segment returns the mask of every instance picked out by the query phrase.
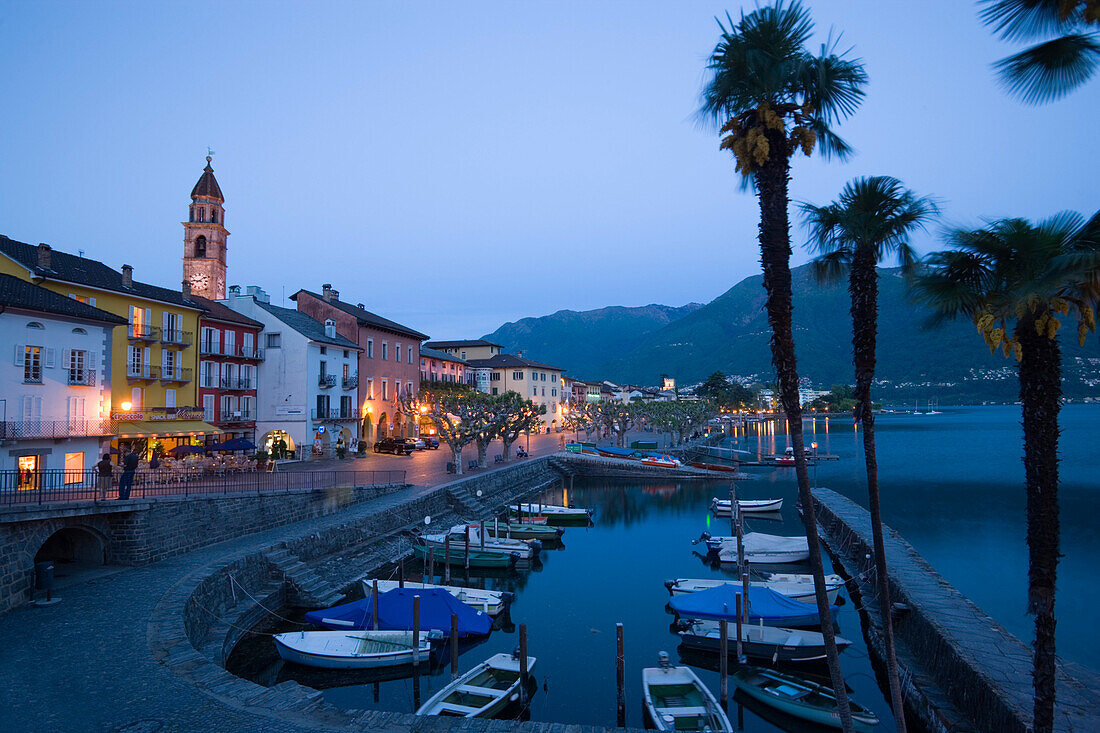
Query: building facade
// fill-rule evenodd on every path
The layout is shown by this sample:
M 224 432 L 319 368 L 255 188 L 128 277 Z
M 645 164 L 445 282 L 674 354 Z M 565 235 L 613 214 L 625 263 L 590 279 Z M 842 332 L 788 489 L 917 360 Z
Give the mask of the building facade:
M 270 452 L 281 439 L 297 457 L 306 459 L 332 456 L 339 444 L 351 450 L 359 428 L 358 369 L 359 346 L 336 332 L 335 320 L 320 322 L 299 311 L 271 305 L 263 289 L 252 286 L 242 294 L 233 287 L 222 304 L 262 324 L 264 357 L 258 364 L 258 379 L 263 388 L 258 391 L 256 424 L 257 446 Z
M 452 355 L 468 362 L 477 359 L 490 359 L 503 353 L 503 346 L 482 339 L 477 340 L 433 341 L 424 344 L 426 347 Z
M 443 382 L 465 384 L 467 364 L 465 360 L 452 354 L 432 349 L 422 345 L 420 349 L 420 378 L 422 382 Z
M 512 391 L 533 402 L 546 407 L 546 414 L 542 417 L 543 427 L 557 431 L 562 425 L 561 368 L 543 364 L 511 354 L 500 354 L 488 359 L 468 359 L 468 366 L 479 378 L 487 375 L 487 379 L 478 379 L 475 385 L 480 391 L 494 395 Z
M 13 346 L 14 358 L 0 365 L 0 477 L 0 491 L 37 488 L 45 471 L 53 475 L 53 485 L 78 484 L 84 480 L 84 471 L 90 471 L 112 438 L 111 391 L 112 331 L 127 325 L 123 318 L 8 275 L 0 275 L 0 340 Z
M 209 438 L 210 442 L 219 442 L 239 437 L 255 442 L 255 436 L 259 367 L 264 357 L 264 349 L 260 346 L 263 324 L 231 309 L 220 303 L 195 297 L 205 308 L 199 322 L 198 403 L 204 412 L 204 421 L 217 427 L 222 433 L 215 438 Z
M 380 438 L 389 436 L 406 437 L 418 435 L 418 421 L 415 417 L 402 415 L 399 400 L 406 395 L 414 397 L 418 392 L 420 377 L 420 346 L 426 335 L 366 310 L 362 303 L 355 305 L 341 301 L 339 292 L 325 283 L 320 294 L 302 289 L 291 296 L 299 311 L 320 322 L 331 320 L 335 323 L 337 334 L 358 346 L 359 414 L 358 438 L 372 443 Z
M 224 198 L 211 168 L 211 156 L 206 157 L 207 164 L 192 191 L 187 221 L 183 222 L 184 231 L 183 281 L 188 284 L 193 294 L 212 300 L 224 299 L 226 295 L 227 245 L 228 231 L 225 226 Z

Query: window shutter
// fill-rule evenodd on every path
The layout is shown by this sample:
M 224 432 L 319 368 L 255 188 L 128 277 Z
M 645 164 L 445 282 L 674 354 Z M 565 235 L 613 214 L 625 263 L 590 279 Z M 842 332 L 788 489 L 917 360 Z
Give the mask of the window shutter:
M 89 304 L 94 307 L 96 306 L 96 298 L 92 297 L 90 298 L 89 299 Z
M 24 366 L 25 354 L 25 344 L 15 344 L 14 365 L 20 367 Z
M 86 352 L 85 362 L 86 368 L 93 369 L 98 369 L 97 352 L 93 351 Z
M 135 315 L 136 307 L 130 304 L 129 309 L 129 320 L 130 324 L 134 324 L 135 320 Z
M 56 350 L 55 348 L 45 348 L 45 366 L 48 368 L 52 368 L 55 366 Z
M 146 324 L 147 328 L 151 322 L 151 308 L 144 308 L 144 323 Z
M 166 334 L 170 329 L 170 316 L 168 312 L 162 312 L 162 331 Z
M 149 369 L 151 354 L 149 347 L 145 347 L 143 351 L 143 376 L 147 376 L 149 373 Z
M 69 368 L 72 366 L 71 353 L 71 349 L 64 349 L 62 352 L 62 368 Z

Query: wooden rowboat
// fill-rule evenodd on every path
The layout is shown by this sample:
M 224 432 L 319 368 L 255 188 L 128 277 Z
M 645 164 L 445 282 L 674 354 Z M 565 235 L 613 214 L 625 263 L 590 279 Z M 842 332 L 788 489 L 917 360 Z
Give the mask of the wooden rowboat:
M 736 467 L 695 461 L 690 463 L 691 466 L 697 468 L 705 470 L 736 473 L 740 470 Z
M 825 658 L 824 637 L 820 632 L 752 624 L 742 627 L 742 648 L 746 656 L 776 662 L 811 661 Z M 679 632 L 684 647 L 715 654 L 720 653 L 720 622 L 712 620 L 692 620 L 687 629 Z M 727 654 L 732 658 L 736 657 L 737 650 L 736 623 L 727 623 Z M 850 641 L 838 636 L 836 640 L 838 653 L 851 645 Z
M 475 667 L 446 686 L 430 698 L 416 711 L 416 715 L 434 715 L 469 718 L 491 718 L 513 702 L 519 701 L 521 693 L 520 659 L 510 654 L 497 654 Z M 533 657 L 527 657 L 527 671 L 531 672 L 537 660 Z
M 339 631 L 310 631 L 290 632 L 274 635 L 273 640 L 280 657 L 287 661 L 312 667 L 332 669 L 362 669 L 400 666 L 412 663 L 414 647 L 413 631 L 387 630 Z M 440 639 L 441 632 L 420 631 L 419 654 L 424 661 L 428 661 L 431 652 L 430 633 Z
M 758 701 L 792 716 L 833 728 L 841 728 L 835 695 L 831 688 L 793 675 L 759 667 L 745 666 L 731 673 L 731 679 L 741 692 Z M 876 715 L 849 698 L 855 730 L 865 733 L 870 733 L 879 721 Z
M 783 504 L 783 498 L 774 499 L 738 500 L 738 506 L 740 511 L 748 513 L 751 512 L 765 512 L 780 511 Z M 729 516 L 731 509 L 731 502 L 727 499 L 712 498 L 711 511 L 717 516 Z
M 687 666 L 671 666 L 666 651 L 659 654 L 659 667 L 642 669 L 642 678 L 645 708 L 654 726 L 661 731 L 714 731 L 733 732 L 733 727 L 711 692 Z
M 815 588 L 812 575 L 768 573 L 766 578 L 750 580 L 750 587 L 768 588 L 795 600 L 810 604 L 816 604 Z M 724 578 L 715 579 L 705 578 L 680 578 L 664 582 L 672 596 L 705 590 L 727 583 L 736 583 L 736 579 Z M 833 574 L 825 576 L 826 592 L 830 604 L 835 604 L 839 590 L 844 587 L 844 580 L 838 575 Z

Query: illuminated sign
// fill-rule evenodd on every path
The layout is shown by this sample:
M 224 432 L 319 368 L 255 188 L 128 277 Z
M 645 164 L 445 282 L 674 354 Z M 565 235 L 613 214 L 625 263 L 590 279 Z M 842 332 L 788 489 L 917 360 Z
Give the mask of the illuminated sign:
M 111 419 L 115 421 L 141 421 L 145 419 L 143 413 L 137 412 L 121 413 L 113 412 L 110 416 Z

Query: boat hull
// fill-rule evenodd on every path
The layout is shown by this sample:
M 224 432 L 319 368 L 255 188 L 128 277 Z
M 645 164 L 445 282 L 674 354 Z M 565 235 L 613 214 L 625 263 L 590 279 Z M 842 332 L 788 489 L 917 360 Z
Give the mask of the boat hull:
M 492 718 L 512 703 L 520 699 L 523 679 L 519 676 L 519 660 L 507 654 L 497 654 L 467 672 L 440 690 L 416 710 L 416 715 L 444 715 L 452 717 L 479 718 Z M 491 681 L 496 673 L 507 676 L 506 681 L 494 680 L 491 687 L 469 684 L 476 681 Z M 529 675 L 537 660 L 533 657 L 527 657 L 527 667 Z M 465 704 L 475 700 L 484 703 L 476 706 Z
M 509 505 L 509 511 L 523 518 L 527 515 L 538 516 L 545 516 L 547 526 L 587 525 L 591 520 L 591 514 L 587 509 L 523 503 L 525 504 Z
M 511 595 L 500 591 L 491 591 L 473 588 L 466 588 L 459 586 L 448 586 L 406 581 L 404 586 L 412 589 L 435 588 L 441 589 L 446 591 L 468 606 L 492 616 L 498 615 L 507 608 Z M 401 586 L 399 581 L 385 580 L 378 580 L 379 594 L 384 593 Z M 362 579 L 360 583 L 365 597 L 370 598 L 373 591 L 373 579 Z
M 644 703 L 648 717 L 656 729 L 662 731 L 734 731 L 730 721 L 709 690 L 687 666 L 662 668 L 646 668 L 642 670 Z M 671 688 L 676 695 L 666 695 L 663 691 Z M 675 704 L 670 704 L 674 696 L 676 700 Z
M 800 662 L 824 659 L 826 654 L 824 643 L 820 633 L 795 630 L 782 627 L 769 627 L 749 626 L 742 629 L 742 649 L 746 656 L 764 660 L 788 662 Z M 719 654 L 721 650 L 720 627 L 717 622 L 696 622 L 689 630 L 680 633 L 682 643 L 686 648 L 710 654 Z M 737 652 L 736 623 L 729 623 L 727 634 L 727 656 L 736 660 Z M 838 653 L 847 648 L 852 642 L 836 636 Z
M 414 656 L 413 650 L 411 646 L 401 650 L 365 655 L 353 655 L 328 653 L 302 648 L 294 643 L 301 632 L 291 632 L 275 635 L 273 639 L 279 656 L 286 661 L 306 666 L 325 669 L 377 669 L 406 666 L 412 664 Z M 427 642 L 427 632 L 421 632 L 420 660 L 426 662 L 430 661 L 431 649 Z M 346 636 L 355 636 L 341 632 L 306 632 L 314 634 L 336 633 Z
M 739 691 L 757 701 L 791 716 L 832 728 L 841 728 L 839 714 L 835 709 L 835 700 L 830 689 L 798 678 L 773 671 L 750 667 L 746 667 L 734 672 L 730 677 Z M 753 684 L 753 680 L 760 674 L 787 684 L 811 689 L 833 700 L 833 708 L 814 706 L 773 693 L 757 684 Z M 873 733 L 875 725 L 879 722 L 877 716 L 849 699 L 855 730 L 861 733 Z
M 754 580 L 749 583 L 750 587 L 768 588 L 795 600 L 809 604 L 816 604 L 816 596 L 813 583 L 804 583 L 783 581 L 761 580 Z M 695 592 L 726 583 L 737 582 L 733 579 L 721 579 L 717 580 L 705 579 L 680 579 L 673 581 L 669 581 L 665 583 L 671 595 L 675 596 Z M 837 576 L 826 576 L 826 587 L 827 597 L 830 604 L 835 604 L 839 591 L 843 586 L 843 581 Z
M 517 559 L 512 553 L 482 551 L 471 549 L 469 553 L 470 567 L 487 568 L 509 568 L 515 565 Z M 444 562 L 453 565 L 465 565 L 465 548 L 457 549 L 452 545 L 449 554 L 444 547 L 432 546 L 433 561 Z M 423 559 L 428 557 L 428 546 L 418 544 L 413 546 L 414 554 Z
M 741 512 L 746 513 L 766 512 L 781 511 L 784 499 L 780 498 L 778 499 L 756 500 L 738 500 L 738 505 Z M 730 516 L 730 500 L 712 499 L 711 511 L 717 516 Z
M 537 539 L 544 542 L 559 540 L 564 532 L 561 528 L 548 526 L 544 524 L 514 523 L 500 524 L 498 528 L 492 525 L 486 525 L 486 535 L 497 537 L 519 539 Z

